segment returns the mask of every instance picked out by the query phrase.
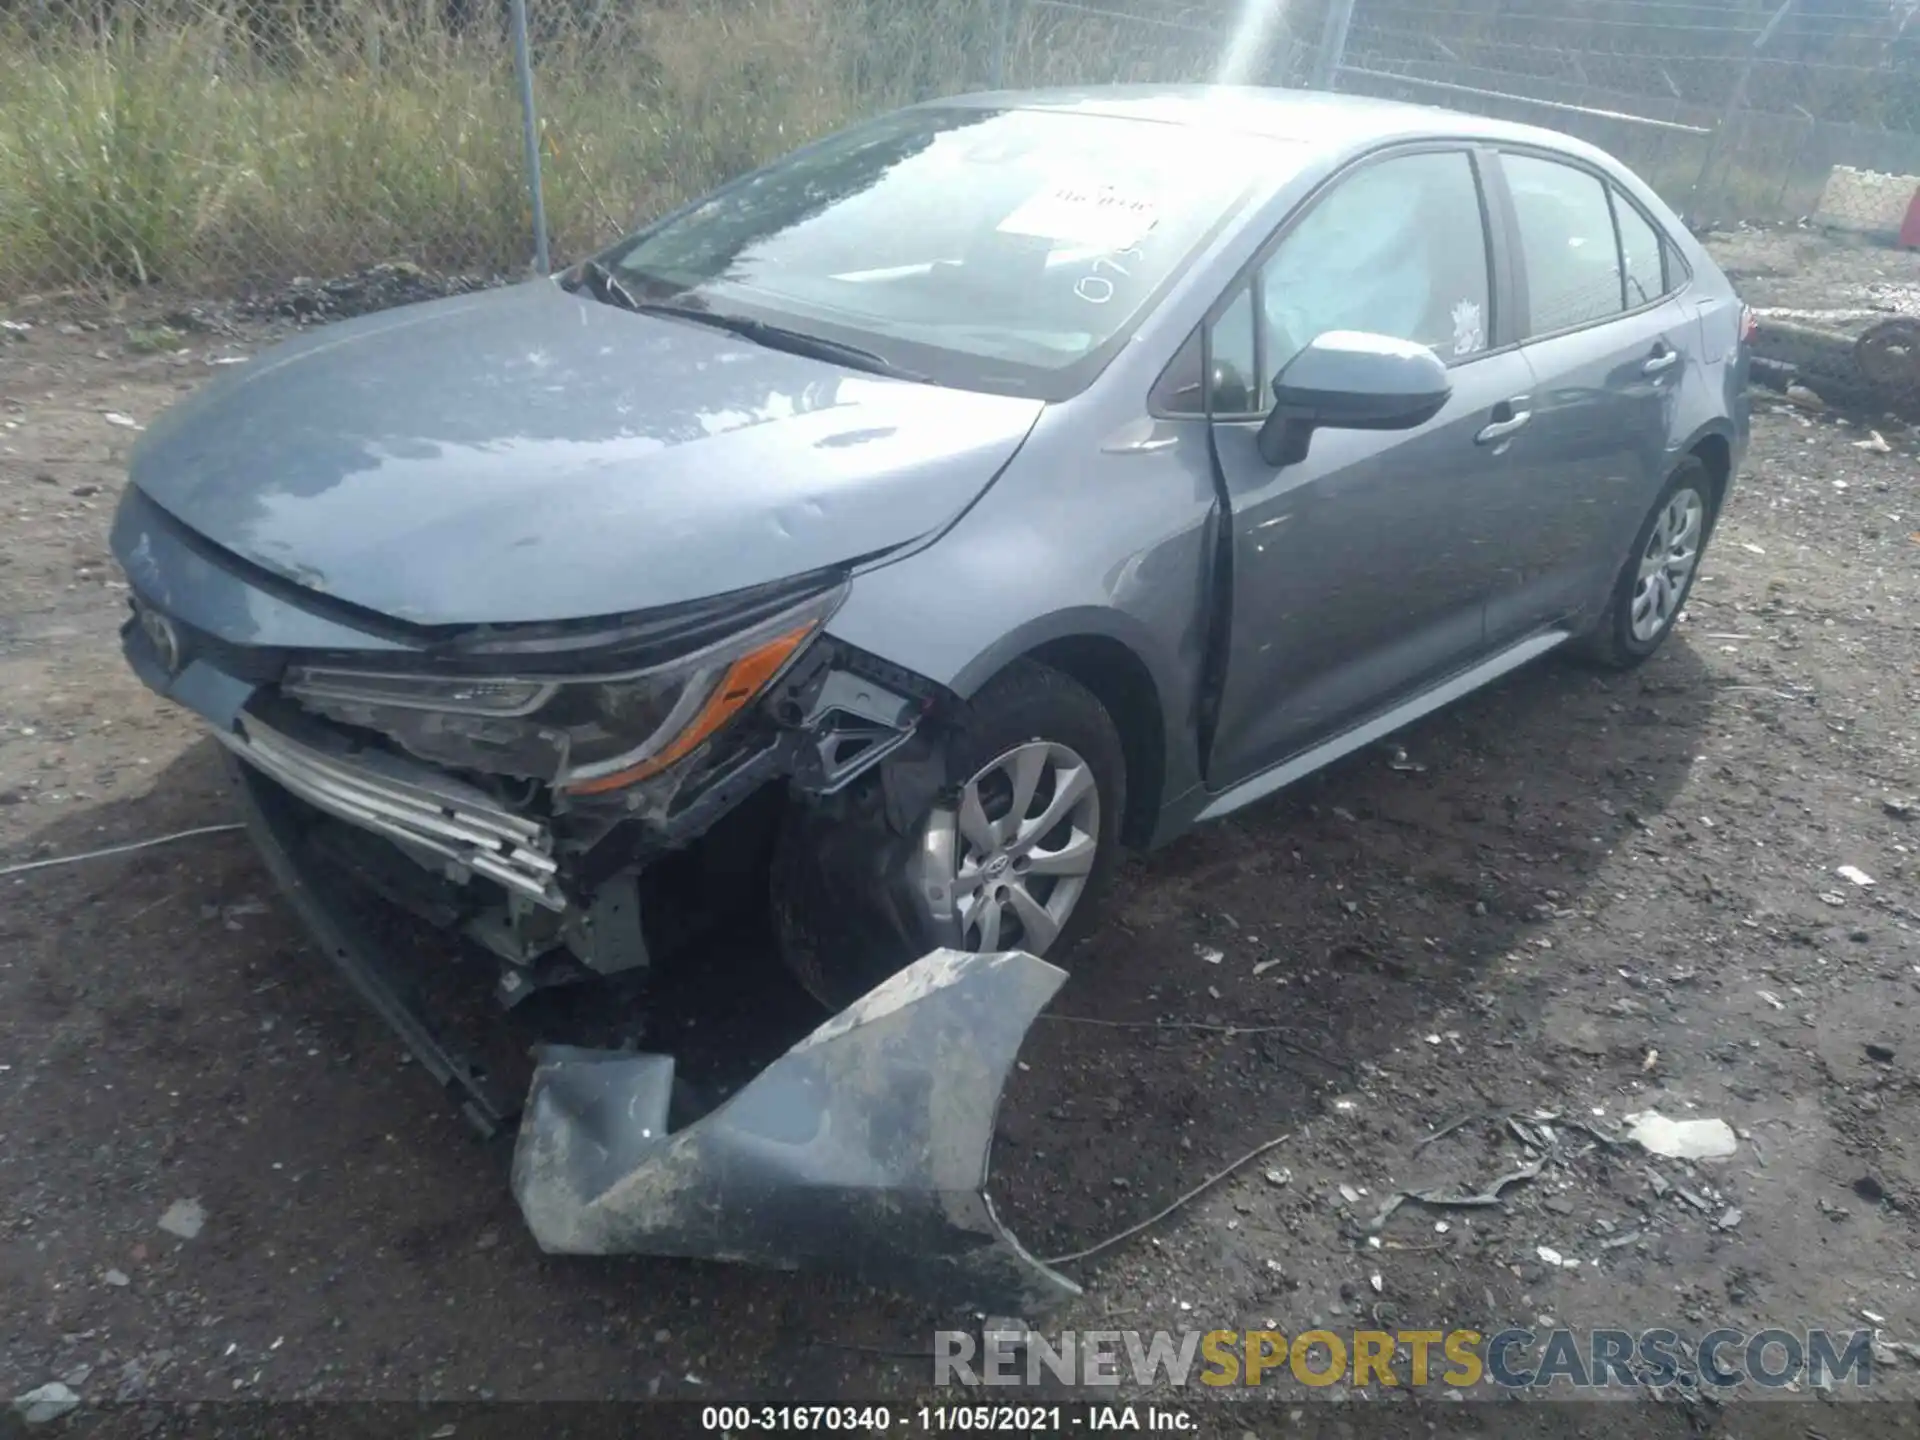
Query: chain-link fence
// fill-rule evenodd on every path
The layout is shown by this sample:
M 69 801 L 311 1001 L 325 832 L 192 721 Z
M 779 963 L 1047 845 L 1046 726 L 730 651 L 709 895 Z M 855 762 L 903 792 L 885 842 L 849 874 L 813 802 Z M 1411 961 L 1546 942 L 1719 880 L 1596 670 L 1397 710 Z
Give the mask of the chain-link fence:
M 143 285 L 227 294 L 394 261 L 479 280 L 525 272 L 534 255 L 533 202 L 509 0 L 0 0 L 0 296 L 78 284 Z M 994 17 L 990 0 L 941 3 L 942 29 L 909 25 L 906 7 L 866 0 L 528 0 L 527 33 L 546 212 L 555 259 L 574 255 L 732 174 L 865 113 L 953 83 L 983 83 Z
M 1277 5 L 1257 3 L 1176 4 L 1161 0 L 1008 0 L 1016 15 L 1005 57 L 1008 83 L 1169 78 L 1323 85 L 1544 125 L 1588 138 L 1634 165 L 1694 221 L 1785 219 L 1814 214 L 1824 198 L 1878 207 L 1856 187 L 1824 196 L 1835 166 L 1907 176 L 1920 175 L 1920 0 L 1507 0 L 1323 0 Z
M 1170 80 L 1309 85 L 1419 101 L 1549 125 L 1595 141 L 1633 164 L 1694 222 L 1815 215 L 1863 230 L 1898 229 L 1913 188 L 1920 165 L 1920 0 L 942 0 L 0 0 L 0 295 L 77 284 L 145 284 L 225 294 L 397 260 L 476 281 L 526 271 L 541 234 L 557 264 L 723 178 L 857 116 L 912 99 L 984 86 Z

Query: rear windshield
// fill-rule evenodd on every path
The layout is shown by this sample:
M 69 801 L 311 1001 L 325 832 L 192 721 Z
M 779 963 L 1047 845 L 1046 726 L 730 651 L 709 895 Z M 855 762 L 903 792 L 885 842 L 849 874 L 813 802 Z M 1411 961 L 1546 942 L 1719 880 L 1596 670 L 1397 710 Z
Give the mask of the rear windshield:
M 944 384 L 1061 399 L 1088 384 L 1160 293 L 1243 202 L 1255 183 L 1268 189 L 1298 168 L 1302 147 L 1289 142 L 1149 121 L 1061 111 L 952 108 L 904 110 L 844 132 L 722 189 L 702 204 L 611 251 L 607 259 L 643 300 L 690 296 L 711 307 L 859 345 Z

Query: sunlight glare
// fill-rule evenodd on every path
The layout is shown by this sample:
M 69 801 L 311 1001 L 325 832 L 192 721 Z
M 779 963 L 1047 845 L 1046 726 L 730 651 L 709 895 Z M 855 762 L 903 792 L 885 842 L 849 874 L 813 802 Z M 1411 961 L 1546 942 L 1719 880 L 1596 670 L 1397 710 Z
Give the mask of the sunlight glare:
M 1257 69 L 1266 58 L 1271 40 L 1282 26 L 1287 0 L 1242 0 L 1240 15 L 1215 77 L 1216 83 L 1226 85 L 1246 84 L 1253 80 Z

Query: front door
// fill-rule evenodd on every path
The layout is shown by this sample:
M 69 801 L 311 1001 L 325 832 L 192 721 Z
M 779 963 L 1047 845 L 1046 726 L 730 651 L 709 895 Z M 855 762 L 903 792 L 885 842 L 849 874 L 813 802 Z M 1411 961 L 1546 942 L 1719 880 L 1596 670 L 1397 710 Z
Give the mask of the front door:
M 1213 324 L 1211 343 L 1215 453 L 1231 513 L 1232 605 L 1224 678 L 1213 725 L 1207 782 L 1216 791 L 1270 767 L 1476 660 L 1485 650 L 1483 610 L 1506 560 L 1495 498 L 1526 449 L 1531 371 L 1517 348 L 1502 344 L 1476 158 L 1461 148 L 1392 153 L 1347 173 L 1284 230 L 1276 246 Z M 1453 398 L 1433 420 L 1410 433 L 1319 431 L 1304 462 L 1277 469 L 1260 459 L 1256 442 L 1272 376 L 1317 335 L 1333 330 L 1358 330 L 1428 343 L 1450 365 Z

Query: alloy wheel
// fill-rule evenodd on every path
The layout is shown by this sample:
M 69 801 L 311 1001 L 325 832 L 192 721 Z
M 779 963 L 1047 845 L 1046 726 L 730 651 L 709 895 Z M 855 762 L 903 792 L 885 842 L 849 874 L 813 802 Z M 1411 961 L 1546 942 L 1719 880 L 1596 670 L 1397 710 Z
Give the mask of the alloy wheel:
M 923 857 L 928 866 L 928 894 L 950 896 L 949 929 L 962 949 L 985 953 L 1017 949 L 1041 956 L 1065 927 L 1089 882 L 1100 840 L 1100 800 L 1093 770 L 1082 756 L 1066 745 L 1038 740 L 1014 747 L 987 764 L 961 786 L 955 803 L 937 808 L 930 821 Z
M 1645 645 L 1657 639 L 1675 620 L 1701 552 L 1707 505 L 1695 489 L 1683 487 L 1675 491 L 1661 508 L 1641 557 L 1631 605 L 1630 628 L 1634 640 Z

